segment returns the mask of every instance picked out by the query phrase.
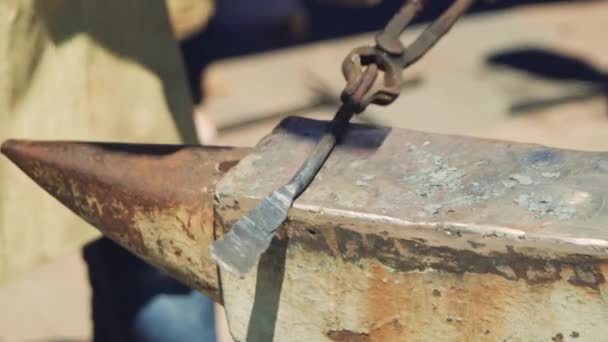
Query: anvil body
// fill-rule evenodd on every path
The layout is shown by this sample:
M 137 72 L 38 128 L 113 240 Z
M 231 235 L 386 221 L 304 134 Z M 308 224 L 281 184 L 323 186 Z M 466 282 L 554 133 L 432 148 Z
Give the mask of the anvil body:
M 219 272 L 208 256 L 208 246 L 263 197 L 289 179 L 313 147 L 324 127 L 324 122 L 289 117 L 251 151 L 223 148 L 138 146 L 97 144 L 7 142 L 2 150 L 48 192 L 127 249 L 225 305 L 231 332 L 235 340 L 328 341 L 519 341 L 575 338 L 597 342 L 608 333 L 608 287 L 604 281 L 608 271 L 608 153 L 569 151 L 533 145 L 427 133 L 398 129 L 353 125 L 312 184 L 291 208 L 288 218 L 254 272 L 241 279 Z

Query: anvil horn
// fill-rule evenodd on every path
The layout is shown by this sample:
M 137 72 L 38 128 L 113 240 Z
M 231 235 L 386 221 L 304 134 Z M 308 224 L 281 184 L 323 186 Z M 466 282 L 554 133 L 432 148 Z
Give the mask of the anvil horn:
M 79 216 L 98 229 L 105 235 L 133 253 L 191 287 L 197 289 L 220 303 L 218 279 L 216 266 L 208 256 L 208 247 L 214 240 L 213 194 L 216 183 L 222 175 L 248 153 L 249 149 L 217 147 L 68 142 L 46 142 L 10 140 L 2 144 L 1 151 L 40 186 Z

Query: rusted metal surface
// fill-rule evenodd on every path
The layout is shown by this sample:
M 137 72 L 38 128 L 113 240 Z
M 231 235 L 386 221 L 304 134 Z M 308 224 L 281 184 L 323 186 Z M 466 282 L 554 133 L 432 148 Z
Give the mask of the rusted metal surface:
M 267 193 L 289 179 L 322 134 L 326 123 L 291 117 L 260 143 L 254 151 L 235 165 L 248 151 L 194 147 L 69 143 L 7 142 L 1 150 L 44 188 L 86 220 L 142 258 L 225 305 L 232 334 L 236 340 L 318 341 L 401 341 L 406 340 L 461 341 L 537 341 L 574 338 L 583 341 L 599 341 L 608 333 L 608 228 L 608 153 L 566 151 L 539 146 L 415 132 L 409 130 L 353 126 L 308 189 L 293 205 L 284 224 L 253 272 L 242 279 L 221 271 L 221 300 L 216 269 L 206 252 L 213 238 L 212 221 L 218 237 Z M 215 180 L 227 171 L 216 187 L 213 208 L 210 201 Z
M 377 87 L 363 98 L 360 102 L 360 113 L 368 104 L 389 105 L 399 96 L 402 85 L 402 70 L 407 68 L 424 56 L 452 27 L 456 22 L 473 4 L 475 0 L 456 0 L 409 45 L 405 47 L 400 39 L 402 33 L 426 4 L 426 0 L 408 0 L 391 19 L 384 28 L 376 37 L 376 46 L 364 46 L 353 49 L 343 62 L 342 69 L 347 82 L 343 95 L 350 95 L 354 93 L 358 80 L 363 72 L 362 67 L 372 64 L 376 65 L 384 72 L 384 79 L 381 85 Z
M 590 341 L 601 340 L 608 332 L 608 286 L 605 281 L 608 276 L 608 153 L 568 151 L 540 146 L 424 133 L 406 130 L 358 126 L 348 131 L 342 144 L 336 148 L 310 187 L 295 202 L 272 245 L 257 265 L 257 271 L 241 279 L 221 270 L 222 293 L 231 331 L 236 340 L 424 341 L 543 341 L 561 337 Z M 286 120 L 218 183 L 216 190 L 216 228 L 220 234 L 297 169 L 323 131 L 323 122 L 293 118 Z
M 96 143 L 8 141 L 2 145 L 2 152 L 44 189 L 89 223 L 99 229 L 102 233 L 151 264 L 156 266 L 181 281 L 220 302 L 216 267 L 209 258 L 207 251 L 209 245 L 213 240 L 213 192 L 216 181 L 250 150 L 216 147 L 197 147 L 162 145 L 140 145 Z M 31 208 L 34 216 L 36 208 Z

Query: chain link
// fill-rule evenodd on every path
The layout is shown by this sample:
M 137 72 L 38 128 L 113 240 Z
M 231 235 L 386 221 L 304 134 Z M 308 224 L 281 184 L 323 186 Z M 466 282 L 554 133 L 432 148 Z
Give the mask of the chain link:
M 473 4 L 475 0 L 455 0 L 452 4 L 441 16 L 425 29 L 422 33 L 413 43 L 406 47 L 402 43 L 399 37 L 415 17 L 424 7 L 426 0 L 408 0 L 386 25 L 383 31 L 376 35 L 376 45 L 359 47 L 351 51 L 342 63 L 342 71 L 347 83 L 341 97 L 343 101 L 347 101 L 354 95 L 365 69 L 370 65 L 376 65 L 384 74 L 383 80 L 380 85 L 368 91 L 359 102 L 356 113 L 360 113 L 370 104 L 387 105 L 393 102 L 400 94 L 402 82 L 402 70 L 410 66 L 423 56 L 446 34 L 461 15 Z

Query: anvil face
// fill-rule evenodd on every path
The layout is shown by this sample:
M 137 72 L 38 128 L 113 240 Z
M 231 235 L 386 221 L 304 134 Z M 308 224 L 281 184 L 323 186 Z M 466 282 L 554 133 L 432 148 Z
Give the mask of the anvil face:
M 271 249 L 261 258 L 256 270 L 241 280 L 223 271 L 219 277 L 231 331 L 235 340 L 317 341 L 474 340 L 549 340 L 558 334 L 572 334 L 597 341 L 608 333 L 608 287 L 604 281 L 608 270 L 608 154 L 559 150 L 541 146 L 426 133 L 400 129 L 376 128 L 353 125 L 341 145 L 334 151 L 311 186 L 295 203 Z M 321 122 L 292 117 L 284 121 L 218 183 L 215 195 L 216 233 L 220 235 L 268 193 L 285 183 L 308 155 L 323 128 Z

